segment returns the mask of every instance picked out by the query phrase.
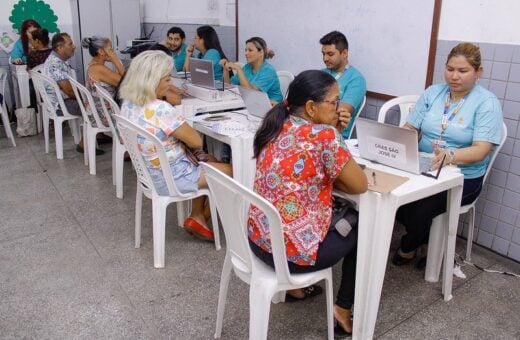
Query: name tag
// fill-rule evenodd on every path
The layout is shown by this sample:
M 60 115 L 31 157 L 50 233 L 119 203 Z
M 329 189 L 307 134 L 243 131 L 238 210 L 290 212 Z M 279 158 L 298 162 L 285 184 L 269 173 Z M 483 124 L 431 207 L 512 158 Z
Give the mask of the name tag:
M 406 162 L 406 145 L 387 140 L 374 137 L 369 137 L 368 140 L 369 143 L 368 147 L 368 151 L 380 159 L 385 159 L 389 160 L 393 162 Z
M 446 141 L 441 139 L 437 139 L 432 141 L 432 146 L 435 150 L 435 148 L 445 149 L 447 147 L 447 143 Z

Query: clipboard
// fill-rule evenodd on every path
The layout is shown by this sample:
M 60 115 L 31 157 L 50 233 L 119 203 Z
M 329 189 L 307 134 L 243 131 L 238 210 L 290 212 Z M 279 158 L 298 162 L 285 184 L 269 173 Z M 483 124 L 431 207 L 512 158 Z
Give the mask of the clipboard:
M 387 172 L 366 167 L 363 170 L 367 177 L 369 185 L 368 186 L 368 190 L 369 190 L 385 194 L 390 192 L 404 183 L 410 179 L 407 177 L 391 174 Z

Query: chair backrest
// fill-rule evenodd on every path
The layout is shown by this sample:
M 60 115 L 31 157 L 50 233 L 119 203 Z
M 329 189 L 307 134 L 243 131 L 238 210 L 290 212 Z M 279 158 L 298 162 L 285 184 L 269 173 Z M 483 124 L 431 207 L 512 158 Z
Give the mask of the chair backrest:
M 287 71 L 277 71 L 277 75 L 279 79 L 280 85 L 280 89 L 284 98 L 286 98 L 287 94 L 287 91 L 290 84 L 294 79 L 295 78 L 293 74 L 291 72 Z
M 6 95 L 6 91 L 7 76 L 8 72 L 4 68 L 0 68 L 0 94 L 1 96 L 0 109 L 6 112 L 7 114 Z
M 378 118 L 378 122 L 384 123 L 387 114 L 390 109 L 395 106 L 399 106 L 400 114 L 399 126 L 403 126 L 405 123 L 408 115 L 419 98 L 419 95 L 407 95 L 403 96 L 399 96 L 384 103 L 381 108 L 379 112 Z
M 495 146 L 492 152 L 491 158 L 485 173 L 483 180 L 483 184 L 485 183 L 488 176 L 491 170 L 495 160 L 499 152 L 503 146 L 506 140 L 507 136 L 507 127 L 505 123 L 503 123 L 501 140 L 499 145 Z
M 32 74 L 35 72 L 42 73 L 44 65 L 45 64 L 41 64 L 36 66 L 29 71 L 29 75 L 31 76 L 32 79 Z M 40 107 L 43 107 L 43 101 L 41 96 L 38 90 L 35 90 L 37 102 Z M 33 79 L 33 84 L 36 88 L 36 85 L 34 85 L 34 81 Z
M 97 127 L 103 127 L 104 125 L 101 120 L 97 111 L 95 103 L 93 98 L 89 90 L 75 79 L 69 77 L 69 81 L 72 87 L 83 117 L 84 123 L 92 126 L 89 116 L 90 114 L 93 117 Z
M 354 121 L 349 133 L 348 139 L 351 139 L 352 136 L 355 128 L 355 124 L 356 122 L 355 118 L 357 118 L 361 113 L 363 110 L 366 104 L 366 94 L 363 99 L 362 103 L 357 113 L 356 117 L 355 116 Z
M 205 177 L 222 223 L 226 239 L 226 246 L 235 269 L 242 272 L 251 273 L 254 269 L 253 254 L 248 243 L 246 214 L 244 213 L 251 203 L 262 211 L 267 218 L 270 232 L 271 246 L 275 267 L 276 275 L 279 283 L 293 283 L 288 267 L 281 218 L 278 211 L 271 203 L 214 167 L 206 163 L 201 163 L 204 169 Z
M 121 136 L 119 131 L 116 125 L 114 120 L 113 115 L 120 115 L 120 109 L 118 105 L 114 100 L 109 92 L 108 92 L 102 87 L 95 83 L 94 86 L 97 96 L 100 101 L 102 110 L 101 114 L 103 114 L 105 118 L 108 123 L 110 128 L 113 135 L 118 137 L 118 141 L 122 142 Z
M 157 137 L 121 115 L 114 115 L 115 119 L 126 149 L 130 156 L 138 178 L 139 182 L 152 191 L 153 196 L 159 196 L 154 185 L 148 168 L 145 161 L 141 155 L 139 148 L 139 141 L 141 137 L 152 143 L 157 153 L 161 165 L 161 169 L 168 189 L 168 195 L 172 197 L 187 197 L 191 194 L 184 194 L 179 192 L 176 187 L 163 144 Z
M 31 70 L 30 75 L 32 79 L 36 90 L 40 95 L 43 100 L 44 108 L 48 113 L 50 117 L 54 118 L 56 115 L 56 108 L 62 111 L 64 117 L 76 117 L 71 115 L 70 115 L 64 103 L 64 100 L 59 87 L 57 83 L 53 79 L 48 76 L 38 72 Z M 57 103 L 54 102 L 49 92 L 52 92 L 54 98 L 57 98 Z

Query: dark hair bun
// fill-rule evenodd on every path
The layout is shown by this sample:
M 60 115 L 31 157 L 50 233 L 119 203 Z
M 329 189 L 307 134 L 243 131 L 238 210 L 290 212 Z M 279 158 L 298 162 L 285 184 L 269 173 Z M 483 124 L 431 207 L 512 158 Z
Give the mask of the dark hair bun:
M 89 48 L 92 41 L 93 40 L 89 37 L 85 37 L 87 38 L 83 38 L 81 42 L 81 46 L 84 48 Z
M 274 57 L 275 55 L 274 51 L 272 49 L 268 48 L 267 48 L 265 52 L 265 57 L 266 59 L 270 59 Z

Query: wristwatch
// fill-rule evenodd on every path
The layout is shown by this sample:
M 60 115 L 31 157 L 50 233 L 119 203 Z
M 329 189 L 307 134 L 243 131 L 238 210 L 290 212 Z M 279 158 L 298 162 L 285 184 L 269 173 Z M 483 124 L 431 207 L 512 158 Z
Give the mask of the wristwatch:
M 447 164 L 453 164 L 455 157 L 455 151 L 452 149 L 448 149 L 449 163 Z

